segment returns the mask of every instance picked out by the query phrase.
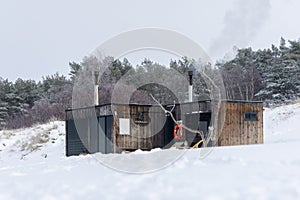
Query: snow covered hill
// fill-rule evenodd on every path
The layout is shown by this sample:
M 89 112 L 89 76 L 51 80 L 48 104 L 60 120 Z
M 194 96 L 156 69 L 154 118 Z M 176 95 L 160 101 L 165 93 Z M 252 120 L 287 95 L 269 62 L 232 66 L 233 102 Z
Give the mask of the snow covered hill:
M 53 122 L 43 125 L 38 125 L 28 129 L 0 132 L 0 199 L 78 199 L 214 199 L 300 199 L 300 104 L 300 103 L 270 109 L 266 109 L 264 113 L 264 145 L 225 147 L 214 148 L 206 158 L 200 158 L 202 149 L 188 150 L 175 162 L 164 168 L 151 173 L 141 174 L 131 174 L 119 172 L 103 165 L 92 155 L 65 158 L 64 140 L 65 134 L 64 122 Z M 143 152 L 139 151 L 128 154 L 106 155 L 97 154 L 97 156 L 104 157 L 108 160 L 118 160 L 121 165 L 134 165 L 141 155 L 153 158 L 154 163 L 169 159 L 168 156 L 183 150 L 160 150 L 156 149 L 150 152 Z

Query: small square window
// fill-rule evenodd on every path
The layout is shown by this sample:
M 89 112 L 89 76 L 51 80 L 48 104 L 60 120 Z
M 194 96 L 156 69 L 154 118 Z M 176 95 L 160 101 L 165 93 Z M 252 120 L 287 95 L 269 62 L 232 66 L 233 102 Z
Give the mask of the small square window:
M 257 112 L 245 112 L 245 121 L 258 121 Z

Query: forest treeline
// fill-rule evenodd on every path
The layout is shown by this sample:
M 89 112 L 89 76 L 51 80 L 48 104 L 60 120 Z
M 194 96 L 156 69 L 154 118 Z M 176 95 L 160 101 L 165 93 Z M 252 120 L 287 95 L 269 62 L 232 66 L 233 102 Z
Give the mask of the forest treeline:
M 122 102 L 122 96 L 131 91 L 133 85 L 136 90 L 132 95 L 130 99 L 130 103 L 153 103 L 153 99 L 148 95 L 151 94 L 157 99 L 164 104 L 172 103 L 175 101 L 181 101 L 187 98 L 187 86 L 174 77 L 174 70 L 188 79 L 187 73 L 197 61 L 184 57 L 178 60 L 171 60 L 168 67 L 159 64 L 147 59 L 143 60 L 139 65 L 133 66 L 126 58 L 122 60 L 107 57 L 100 59 L 94 56 L 87 56 L 80 63 L 72 62 L 69 63 L 70 71 L 67 76 L 56 73 L 56 74 L 43 77 L 42 81 L 37 82 L 33 80 L 24 80 L 20 78 L 13 82 L 6 79 L 0 78 L 0 130 L 5 128 L 10 129 L 32 126 L 32 124 L 46 122 L 52 119 L 59 120 L 64 120 L 65 116 L 65 108 L 72 108 L 72 98 L 74 85 L 82 85 L 87 95 L 82 95 L 81 100 L 86 101 L 93 100 L 92 95 L 94 95 L 92 86 L 94 82 L 93 72 L 96 70 L 100 71 L 102 75 L 99 79 L 99 100 L 100 104 L 110 103 L 111 101 Z M 228 61 L 218 61 L 213 73 L 217 73 L 221 75 L 223 80 L 227 99 L 244 100 L 260 100 L 265 102 L 265 105 L 272 105 L 284 103 L 297 99 L 300 95 L 300 41 L 287 41 L 282 37 L 278 46 L 272 45 L 269 49 L 255 50 L 248 48 L 238 49 L 234 58 Z M 193 81 L 194 83 L 194 100 L 201 100 L 210 98 L 208 85 L 198 71 L 194 71 Z M 144 79 L 151 79 L 159 77 L 158 82 L 143 85 Z M 112 98 L 112 93 L 117 84 L 120 89 L 114 100 Z M 159 81 L 169 83 L 173 89 L 171 91 L 167 84 L 163 85 Z

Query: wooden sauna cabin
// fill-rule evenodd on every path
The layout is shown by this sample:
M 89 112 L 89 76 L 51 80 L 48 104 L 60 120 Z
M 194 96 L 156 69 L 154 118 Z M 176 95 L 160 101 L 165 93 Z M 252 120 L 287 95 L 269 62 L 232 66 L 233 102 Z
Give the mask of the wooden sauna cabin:
M 201 140 L 201 136 L 183 129 L 183 134 L 181 139 L 174 138 L 174 130 L 175 124 L 170 115 L 165 113 L 163 109 L 158 105 L 147 105 L 133 104 L 127 105 L 110 104 L 91 107 L 66 110 L 66 156 L 78 155 L 84 153 L 118 153 L 124 151 L 133 151 L 138 149 L 149 150 L 156 148 L 170 148 L 175 142 L 182 141 L 186 141 L 187 146 L 192 146 Z M 237 101 L 223 100 L 218 103 L 210 100 L 178 104 L 174 105 L 164 105 L 164 109 L 171 110 L 176 120 L 195 130 L 201 130 L 206 137 L 210 127 L 213 127 L 213 146 L 245 145 L 248 144 L 259 144 L 263 143 L 263 103 L 255 101 Z

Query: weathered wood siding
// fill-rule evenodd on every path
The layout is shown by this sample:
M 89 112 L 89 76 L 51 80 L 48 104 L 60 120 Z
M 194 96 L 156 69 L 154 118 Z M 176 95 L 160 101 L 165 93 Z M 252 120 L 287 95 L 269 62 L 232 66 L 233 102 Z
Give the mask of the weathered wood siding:
M 224 117 L 223 127 L 220 127 L 220 133 L 218 143 L 219 146 L 241 145 L 252 144 L 263 144 L 263 104 L 259 102 L 232 102 L 222 102 L 222 108 L 225 112 L 220 115 Z M 257 113 L 257 121 L 249 121 L 245 120 L 245 112 L 250 112 Z
M 138 105 L 114 105 L 113 109 L 115 113 L 114 114 L 114 132 L 116 149 L 129 150 L 141 149 L 148 150 L 158 147 L 163 147 L 164 143 L 164 133 L 165 129 L 166 116 L 162 109 L 158 106 Z M 130 119 L 130 135 L 121 135 L 120 130 L 119 119 L 121 118 Z

